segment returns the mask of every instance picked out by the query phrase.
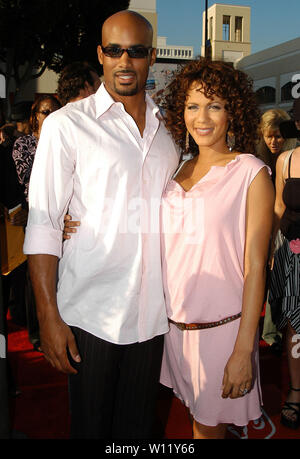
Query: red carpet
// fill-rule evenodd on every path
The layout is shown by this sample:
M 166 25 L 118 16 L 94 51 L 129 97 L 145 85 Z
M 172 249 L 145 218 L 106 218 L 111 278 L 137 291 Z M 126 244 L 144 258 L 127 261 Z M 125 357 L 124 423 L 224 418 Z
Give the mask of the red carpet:
M 21 391 L 21 394 L 14 398 L 10 397 L 12 427 L 13 431 L 30 439 L 67 439 L 69 434 L 68 396 L 67 387 L 67 377 L 52 368 L 46 361 L 41 354 L 34 351 L 28 340 L 27 331 L 9 322 L 8 351 L 8 357 L 16 383 Z M 265 438 L 280 439 L 300 439 L 300 429 L 294 430 L 285 428 L 279 422 L 280 408 L 288 388 L 288 375 L 285 354 L 279 357 L 272 354 L 269 347 L 261 343 L 261 373 L 264 404 L 264 415 L 259 421 L 253 422 L 243 429 L 231 426 L 227 434 L 228 439 L 261 439 Z M 175 398 L 169 390 L 161 387 L 158 405 L 157 428 L 157 435 L 166 439 L 192 439 L 191 428 L 186 410 L 179 400 Z

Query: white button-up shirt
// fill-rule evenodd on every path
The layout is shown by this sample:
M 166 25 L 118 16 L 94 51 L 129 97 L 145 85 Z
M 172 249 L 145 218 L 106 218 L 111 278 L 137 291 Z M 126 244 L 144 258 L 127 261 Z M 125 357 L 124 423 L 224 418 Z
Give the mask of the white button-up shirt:
M 65 106 L 52 114 L 44 121 L 31 176 L 29 192 L 29 215 L 24 246 L 24 254 L 50 254 L 59 257 L 59 269 L 57 299 L 60 315 L 67 324 L 79 327 L 109 342 L 124 344 L 144 341 L 168 331 L 168 327 L 162 281 L 159 228 L 159 211 L 161 196 L 169 179 L 178 165 L 178 152 L 161 119 L 158 108 L 147 94 L 146 126 L 142 137 L 132 117 L 126 112 L 122 103 L 113 100 L 102 84 L 96 94 Z M 62 243 L 63 220 L 67 210 L 74 220 L 80 220 L 81 225 L 71 239 Z

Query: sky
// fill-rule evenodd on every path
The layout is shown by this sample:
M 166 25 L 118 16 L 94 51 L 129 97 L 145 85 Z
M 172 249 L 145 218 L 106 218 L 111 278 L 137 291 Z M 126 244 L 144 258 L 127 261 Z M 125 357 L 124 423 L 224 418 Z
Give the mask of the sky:
M 208 8 L 216 3 L 246 6 L 251 6 L 251 41 L 252 45 L 251 52 L 254 53 L 290 40 L 300 37 L 300 0 L 236 0 L 218 1 L 208 0 Z M 202 14 L 205 9 L 205 0 L 156 0 L 156 4 L 158 17 L 158 36 L 167 36 L 167 44 L 176 45 L 194 46 L 194 55 L 200 54 L 200 50 L 202 41 Z

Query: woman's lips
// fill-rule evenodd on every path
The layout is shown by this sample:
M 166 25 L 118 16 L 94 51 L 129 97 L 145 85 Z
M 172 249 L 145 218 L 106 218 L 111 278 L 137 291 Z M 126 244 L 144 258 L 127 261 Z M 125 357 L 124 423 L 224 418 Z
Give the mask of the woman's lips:
M 195 131 L 198 135 L 203 136 L 210 134 L 212 132 L 212 128 L 196 128 Z

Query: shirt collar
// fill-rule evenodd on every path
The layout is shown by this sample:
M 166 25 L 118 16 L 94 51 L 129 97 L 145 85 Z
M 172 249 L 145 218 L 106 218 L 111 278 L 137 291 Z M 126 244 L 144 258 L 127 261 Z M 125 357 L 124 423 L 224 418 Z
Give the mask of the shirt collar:
M 120 104 L 120 102 L 116 102 L 111 96 L 106 89 L 104 83 L 102 83 L 97 91 L 95 95 L 96 105 L 96 118 L 99 118 L 115 104 Z M 150 109 L 152 111 L 153 115 L 158 117 L 158 119 L 162 119 L 159 108 L 157 106 L 154 102 L 152 98 L 146 92 L 146 99 L 147 109 Z

